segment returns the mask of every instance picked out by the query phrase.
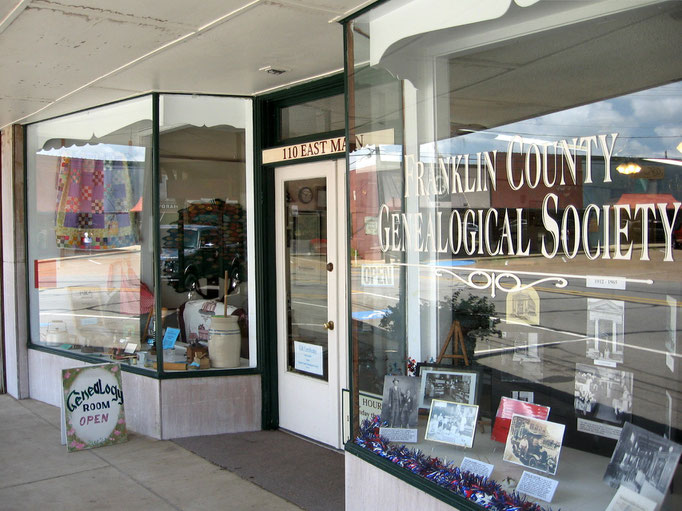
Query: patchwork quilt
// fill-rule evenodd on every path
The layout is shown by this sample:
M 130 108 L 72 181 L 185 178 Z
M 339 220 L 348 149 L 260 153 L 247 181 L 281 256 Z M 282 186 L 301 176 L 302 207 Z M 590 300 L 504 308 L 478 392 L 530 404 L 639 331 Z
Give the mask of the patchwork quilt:
M 80 248 L 103 249 L 131 246 L 137 243 L 137 237 L 133 227 L 130 210 L 134 204 L 132 194 L 129 163 L 124 161 L 109 161 L 63 157 L 60 162 L 57 186 L 56 237 L 57 248 Z

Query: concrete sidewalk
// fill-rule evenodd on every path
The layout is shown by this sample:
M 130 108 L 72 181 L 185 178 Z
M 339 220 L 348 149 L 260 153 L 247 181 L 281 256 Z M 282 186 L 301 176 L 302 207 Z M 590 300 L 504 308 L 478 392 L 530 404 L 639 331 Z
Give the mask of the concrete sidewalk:
M 60 410 L 56 407 L 32 400 L 16 400 L 7 395 L 0 395 L 0 511 L 47 510 L 79 511 L 84 510 L 248 510 L 301 511 L 299 507 L 215 465 L 169 441 L 160 441 L 129 432 L 129 442 L 113 446 L 71 453 L 60 442 Z

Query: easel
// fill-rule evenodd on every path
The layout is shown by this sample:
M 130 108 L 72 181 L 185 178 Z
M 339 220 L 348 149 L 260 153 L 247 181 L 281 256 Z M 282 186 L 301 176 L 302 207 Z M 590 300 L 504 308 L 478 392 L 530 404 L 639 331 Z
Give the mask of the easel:
M 464 336 L 459 321 L 454 320 L 449 331 L 444 344 L 438 356 L 436 363 L 439 365 L 444 358 L 455 359 L 463 359 L 465 366 L 469 366 L 469 362 L 464 341 Z M 453 348 L 453 354 L 446 354 L 447 349 L 453 339 L 454 339 Z

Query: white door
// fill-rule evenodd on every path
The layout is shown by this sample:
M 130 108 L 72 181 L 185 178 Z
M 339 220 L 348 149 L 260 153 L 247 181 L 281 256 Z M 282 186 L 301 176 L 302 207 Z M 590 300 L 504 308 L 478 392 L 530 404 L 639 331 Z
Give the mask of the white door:
M 279 424 L 282 428 L 337 448 L 341 447 L 341 389 L 346 383 L 346 364 L 345 331 L 345 315 L 339 312 L 345 309 L 345 303 L 338 298 L 344 283 L 340 276 L 345 267 L 345 259 L 338 250 L 345 242 L 339 243 L 340 235 L 345 236 L 345 229 L 338 229 L 337 211 L 343 207 L 341 190 L 344 161 L 321 161 L 278 168 L 275 175 L 276 205 L 276 256 L 278 332 L 278 372 Z

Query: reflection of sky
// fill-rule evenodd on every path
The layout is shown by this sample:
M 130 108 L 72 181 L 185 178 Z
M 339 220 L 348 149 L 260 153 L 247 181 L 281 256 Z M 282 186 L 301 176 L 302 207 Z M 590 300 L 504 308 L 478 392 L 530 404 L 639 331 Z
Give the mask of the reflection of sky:
M 94 144 L 96 145 L 87 144 L 79 146 L 75 144 L 69 147 L 63 147 L 47 149 L 43 149 L 37 152 L 38 155 L 49 156 L 67 157 L 85 159 L 109 161 L 128 161 L 145 162 L 145 147 L 134 146 L 130 145 L 104 144 Z
M 423 162 L 434 162 L 437 156 L 469 154 L 472 162 L 476 153 L 496 150 L 501 153 L 507 153 L 510 138 L 516 135 L 523 137 L 527 148 L 529 143 L 556 142 L 565 139 L 572 147 L 572 138 L 618 133 L 613 156 L 617 158 L 664 158 L 682 161 L 682 153 L 676 148 L 682 141 L 682 81 L 648 90 L 490 129 L 438 141 L 438 154 L 434 149 L 436 145 L 432 142 L 421 144 L 418 159 Z M 589 203 L 605 203 L 615 200 L 623 193 L 669 193 L 682 200 L 682 168 L 669 161 L 641 161 L 646 165 L 663 166 L 665 170 L 664 178 L 655 181 L 624 176 L 612 171 L 612 183 L 603 183 L 604 165 L 602 148 L 593 144 L 592 151 L 593 185 L 583 185 L 584 202 Z M 350 155 L 351 170 L 381 171 L 388 162 L 402 162 L 402 145 L 364 146 Z M 585 151 L 577 151 L 578 156 L 585 156 Z M 550 146 L 548 151 L 551 155 L 556 150 Z M 377 152 L 381 158 L 377 166 Z
M 375 168 L 377 163 L 377 153 L 381 162 L 402 162 L 402 145 L 382 145 L 377 146 L 373 145 L 365 146 L 351 153 L 349 157 L 350 169 L 357 170 L 369 167 Z
M 549 142 L 602 134 L 619 133 L 613 156 L 620 157 L 665 158 L 682 158 L 676 147 L 682 140 L 682 81 L 628 95 L 578 107 L 458 137 L 438 141 L 439 154 L 473 154 L 484 151 L 507 151 L 509 137 L 515 135 Z M 434 154 L 433 142 L 421 145 L 421 160 L 426 160 Z M 599 150 L 595 155 L 601 155 Z

